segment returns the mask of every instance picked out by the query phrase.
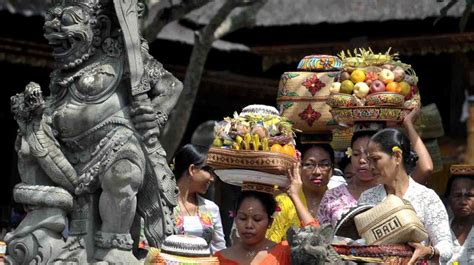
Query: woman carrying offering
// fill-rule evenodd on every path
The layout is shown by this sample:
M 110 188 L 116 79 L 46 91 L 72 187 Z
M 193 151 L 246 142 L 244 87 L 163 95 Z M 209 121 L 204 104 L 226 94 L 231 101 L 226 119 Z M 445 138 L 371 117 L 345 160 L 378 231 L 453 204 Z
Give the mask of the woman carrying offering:
M 290 265 L 290 247 L 286 241 L 277 243 L 265 238 L 265 234 L 272 223 L 272 218 L 277 208 L 277 204 L 273 196 L 270 194 L 252 191 L 243 191 L 237 200 L 235 222 L 240 238 L 233 246 L 215 254 L 218 258 L 221 265 L 234 265 L 241 264 L 264 265 Z M 288 196 L 293 202 L 302 226 L 312 225 L 313 226 L 319 226 L 319 224 L 311 215 L 302 202 L 299 195 L 303 186 L 300 175 L 300 166 L 296 164 L 292 171 L 288 171 L 291 183 L 287 191 Z
M 333 173 L 334 157 L 334 152 L 331 146 L 327 144 L 310 145 L 306 150 L 303 150 L 301 171 L 302 189 L 299 195 L 299 199 L 304 207 L 309 209 L 310 213 L 315 217 L 322 198 L 327 188 L 327 185 Z M 298 227 L 300 224 L 300 219 L 297 213 L 294 203 L 288 194 L 280 194 L 275 198 L 280 208 L 280 212 L 276 217 L 266 235 L 267 238 L 277 243 L 286 239 L 286 232 L 291 227 Z
M 393 194 L 402 198 L 410 202 L 427 231 L 429 236 L 429 240 L 432 246 L 426 245 L 427 242 L 420 243 L 418 242 L 409 243 L 415 250 L 408 264 L 414 264 L 420 260 L 425 259 L 435 259 L 439 257 L 442 263 L 450 259 L 452 255 L 452 243 L 448 220 L 448 216 L 443 204 L 438 196 L 434 191 L 419 184 L 412 179 L 407 172 L 411 172 L 416 164 L 417 156 L 411 150 L 411 145 L 409 139 L 402 133 L 395 129 L 384 129 L 375 134 L 370 140 L 368 146 L 368 159 L 370 162 L 370 170 L 373 176 L 379 179 L 381 184 L 364 192 L 359 199 L 359 204 L 377 204 L 383 201 L 387 196 L 387 194 Z
M 448 199 L 450 207 L 454 216 L 451 221 L 451 230 L 453 241 L 453 255 L 448 264 L 453 264 L 453 262 L 458 262 L 458 264 L 474 264 L 474 231 L 473 227 L 474 223 L 474 175 L 453 175 L 450 179 L 447 186 L 446 195 Z M 474 165 L 472 170 L 474 173 Z
M 214 180 L 214 175 L 213 170 L 210 166 L 206 165 L 207 155 L 207 148 L 191 144 L 187 144 L 178 151 L 175 157 L 175 168 L 174 172 L 179 190 L 178 200 L 178 204 L 174 211 L 177 224 L 178 234 L 188 234 L 204 238 L 209 244 L 212 253 L 224 249 L 226 245 L 218 206 L 215 203 L 200 196 L 200 194 L 205 194 L 209 186 Z
M 372 173 L 369 169 L 369 165 L 367 157 L 367 150 L 370 137 L 376 133 L 376 128 L 369 127 L 362 130 L 356 131 L 353 135 L 351 141 L 351 145 L 346 154 L 350 157 L 352 167 L 354 174 L 347 186 L 343 185 L 327 191 L 322 200 L 317 217 L 321 224 L 331 224 L 334 228 L 344 214 L 357 205 L 357 201 L 363 192 L 377 185 L 379 180 Z M 415 108 L 404 118 L 403 125 L 408 134 L 410 141 L 412 141 L 414 150 L 420 158 L 412 175 L 412 178 L 419 183 L 425 183 L 433 168 L 433 164 L 430 156 L 424 144 L 414 128 L 413 121 L 418 113 L 420 108 Z

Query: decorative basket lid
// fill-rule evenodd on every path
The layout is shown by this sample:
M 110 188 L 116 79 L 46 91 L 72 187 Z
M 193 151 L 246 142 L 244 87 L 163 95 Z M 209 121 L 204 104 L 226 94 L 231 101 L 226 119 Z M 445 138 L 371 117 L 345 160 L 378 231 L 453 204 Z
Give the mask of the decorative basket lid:
M 474 165 L 469 165 L 465 164 L 463 165 L 453 165 L 450 167 L 450 171 L 451 175 L 473 175 L 474 177 Z

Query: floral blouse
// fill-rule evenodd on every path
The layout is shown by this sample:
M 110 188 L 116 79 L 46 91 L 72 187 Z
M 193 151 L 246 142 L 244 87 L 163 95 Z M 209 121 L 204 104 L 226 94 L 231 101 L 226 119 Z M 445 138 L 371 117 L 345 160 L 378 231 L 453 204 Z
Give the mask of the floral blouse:
M 319 209 L 317 215 L 317 217 L 321 224 L 331 224 L 334 228 L 344 214 L 357 205 L 357 201 L 351 194 L 348 190 L 346 185 L 341 185 L 337 187 L 326 191 L 321 201 Z
M 197 195 L 198 207 L 198 212 L 197 216 L 189 216 L 183 215 L 178 205 L 174 208 L 174 212 L 178 234 L 188 234 L 204 238 L 210 245 L 211 251 L 213 253 L 226 248 L 226 244 L 219 210 L 218 206 L 213 202 Z
M 403 197 L 411 203 L 421 221 L 424 225 L 428 233 L 430 241 L 440 254 L 440 263 L 444 264 L 451 258 L 453 245 L 447 211 L 438 195 L 432 190 L 424 186 L 417 183 L 410 177 L 409 180 L 409 186 Z M 380 184 L 362 193 L 359 199 L 359 204 L 377 204 L 381 202 L 388 196 L 384 186 Z
M 194 216 L 188 216 L 182 215 L 178 205 L 174 209 L 174 213 L 178 234 L 185 234 L 197 236 L 205 239 L 209 245 L 212 253 L 213 253 L 226 248 L 226 244 L 224 236 L 223 229 L 218 206 L 213 202 L 198 195 L 197 197 L 198 203 L 198 215 Z M 148 249 L 148 244 L 143 230 L 144 223 L 142 218 L 139 248 Z

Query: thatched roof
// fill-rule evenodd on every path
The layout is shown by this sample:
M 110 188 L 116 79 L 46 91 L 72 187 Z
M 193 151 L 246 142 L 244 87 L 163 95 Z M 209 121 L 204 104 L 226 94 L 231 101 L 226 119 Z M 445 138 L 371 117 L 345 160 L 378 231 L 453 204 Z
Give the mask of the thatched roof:
M 283 26 L 304 24 L 309 25 L 315 25 L 323 23 L 373 22 L 377 21 L 422 19 L 439 16 L 440 10 L 446 3 L 440 3 L 436 0 L 320 0 L 270 0 L 258 13 L 256 26 Z M 12 13 L 19 13 L 26 16 L 37 15 L 43 15 L 52 0 L 0 0 L 0 10 L 7 10 Z M 160 39 L 174 41 L 190 44 L 194 44 L 194 31 L 175 22 L 165 26 L 156 38 Z M 220 6 L 224 0 L 215 0 L 210 3 L 190 13 L 186 18 L 198 24 L 206 24 Z M 232 50 L 249 51 L 248 47 L 241 44 L 219 40 L 214 43 L 212 47 L 222 50 Z M 464 1 L 461 1 L 448 12 L 448 16 L 460 17 L 464 7 Z M 158 7 L 166 6 L 169 2 L 161 0 L 151 0 L 159 3 Z
M 338 23 L 400 20 L 423 19 L 430 17 L 437 17 L 440 13 L 440 9 L 446 5 L 446 1 L 440 3 L 436 0 L 269 0 L 267 4 L 261 9 L 257 18 L 257 26 L 278 26 L 302 24 L 313 25 L 321 23 Z M 44 13 L 51 0 L 0 0 L 0 10 L 8 10 L 13 13 L 20 13 L 24 15 L 39 15 Z M 212 16 L 220 6 L 224 0 L 215 0 L 210 3 L 188 15 L 188 18 L 198 23 L 203 24 L 207 23 Z M 448 16 L 461 16 L 464 6 L 464 1 L 460 1 L 448 12 Z
M 446 5 L 446 1 L 441 3 L 436 0 L 270 0 L 260 11 L 257 18 L 256 26 L 280 26 L 304 24 L 311 25 L 323 23 L 371 22 L 374 21 L 405 20 L 424 19 L 430 17 L 437 17 L 440 13 L 440 9 Z M 188 18 L 200 24 L 206 24 L 222 3 L 223 0 L 216 0 L 198 10 L 193 11 Z M 460 1 L 448 12 L 448 16 L 461 16 L 464 8 L 464 1 Z

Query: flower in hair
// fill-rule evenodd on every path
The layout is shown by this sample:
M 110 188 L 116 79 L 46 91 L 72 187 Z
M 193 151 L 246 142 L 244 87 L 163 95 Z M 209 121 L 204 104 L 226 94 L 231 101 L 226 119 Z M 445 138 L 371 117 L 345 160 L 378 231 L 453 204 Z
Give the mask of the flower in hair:
M 271 218 L 275 219 L 273 218 L 277 218 L 275 217 L 277 216 L 280 211 L 281 213 L 281 208 L 278 206 L 276 206 L 275 210 L 271 217 Z
M 393 146 L 392 148 L 392 152 L 402 152 L 401 148 L 398 146 Z
M 295 151 L 296 153 L 296 157 L 298 161 L 300 161 L 302 157 L 302 155 L 300 151 L 296 149 Z
M 233 210 L 229 210 L 228 212 L 228 216 L 231 218 L 235 218 L 236 216 L 236 212 Z
M 345 153 L 348 158 L 350 158 L 353 154 L 352 148 L 350 147 L 348 147 Z

